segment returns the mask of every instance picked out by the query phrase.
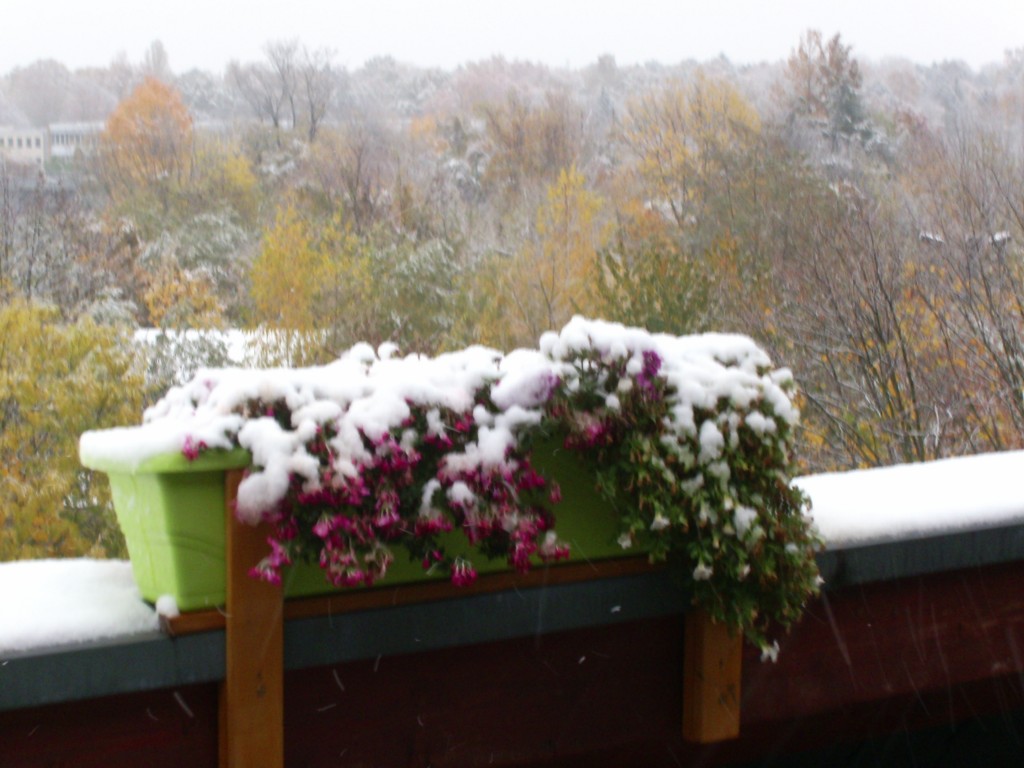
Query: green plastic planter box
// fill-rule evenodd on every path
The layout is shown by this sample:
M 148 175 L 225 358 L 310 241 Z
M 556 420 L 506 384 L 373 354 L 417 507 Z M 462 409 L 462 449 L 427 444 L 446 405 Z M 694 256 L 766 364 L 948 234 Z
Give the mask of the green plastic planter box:
M 96 461 L 87 464 L 91 468 L 105 472 L 108 476 L 118 522 L 126 540 L 134 577 L 144 599 L 152 603 L 165 594 L 174 596 L 180 610 L 192 610 L 217 606 L 225 602 L 225 475 L 227 470 L 247 467 L 251 459 L 247 450 L 207 451 L 191 462 L 179 453 L 159 455 L 132 467 L 114 462 Z
M 124 534 L 136 582 L 145 601 L 154 602 L 163 595 L 173 596 L 180 610 L 187 611 L 214 607 L 225 603 L 225 475 L 228 470 L 248 467 L 251 455 L 240 449 L 232 451 L 207 450 L 192 462 L 179 453 L 159 455 L 134 467 L 106 461 L 92 461 L 87 465 L 108 475 L 118 521 Z M 571 545 L 571 561 L 606 559 L 626 555 L 617 542 L 617 519 L 611 504 L 595 491 L 592 474 L 575 455 L 552 442 L 534 450 L 535 466 L 561 486 L 562 500 L 555 508 L 559 537 Z M 333 592 L 317 565 L 303 564 L 290 568 L 284 579 L 286 596 L 295 597 Z M 427 578 L 418 562 L 411 562 L 398 547 L 395 561 L 381 585 L 415 582 Z M 447 544 L 450 553 L 469 556 L 480 573 L 507 570 L 505 561 L 492 561 L 472 551 L 461 532 L 453 532 Z

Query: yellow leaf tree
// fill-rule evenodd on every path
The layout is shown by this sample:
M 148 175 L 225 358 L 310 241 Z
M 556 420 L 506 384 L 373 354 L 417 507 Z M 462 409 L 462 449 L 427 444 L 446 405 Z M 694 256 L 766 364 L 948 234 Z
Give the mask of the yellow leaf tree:
M 585 177 L 572 165 L 559 173 L 557 180 L 547 188 L 546 199 L 537 212 L 535 237 L 528 241 L 500 272 L 496 295 L 490 303 L 491 318 L 484 317 L 484 336 L 508 345 L 534 343 L 543 331 L 562 327 L 575 313 L 592 313 L 599 305 L 598 295 L 600 267 L 599 250 L 603 244 L 604 232 L 599 217 L 602 206 L 602 199 L 587 188 Z
M 254 325 L 267 330 L 280 339 L 283 345 L 281 362 L 289 365 L 304 362 L 316 330 L 324 326 L 323 307 L 325 297 L 333 283 L 332 265 L 320 243 L 318 231 L 292 204 L 279 209 L 274 225 L 264 232 L 261 249 L 252 266 L 250 278 Z
M 209 278 L 200 272 L 184 269 L 169 260 L 148 276 L 149 280 L 144 296 L 149 322 L 155 327 L 168 329 L 209 328 L 223 327 L 223 315 L 222 308 Z
M 738 166 L 747 151 L 753 146 L 760 131 L 760 122 L 756 111 L 730 83 L 699 74 L 687 87 L 676 83 L 660 93 L 643 97 L 632 104 L 622 129 L 622 139 L 635 158 L 637 179 L 651 206 L 666 213 L 684 233 L 690 234 L 709 222 L 712 205 L 724 206 L 726 214 L 738 179 L 742 178 Z
M 4 469 L 0 476 L 0 560 L 81 555 L 124 555 L 124 545 L 113 518 L 107 487 L 78 464 L 77 437 L 85 430 L 129 423 L 139 417 L 144 376 L 125 333 L 84 320 L 63 325 L 56 310 L 17 299 L 0 308 L 0 456 Z

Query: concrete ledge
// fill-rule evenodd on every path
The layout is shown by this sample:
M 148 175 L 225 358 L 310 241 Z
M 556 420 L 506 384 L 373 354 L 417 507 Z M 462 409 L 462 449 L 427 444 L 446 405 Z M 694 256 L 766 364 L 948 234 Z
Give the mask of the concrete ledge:
M 438 601 L 291 620 L 285 626 L 285 668 L 290 670 L 558 632 L 684 613 L 686 600 L 667 572 L 659 571 L 567 584 L 556 584 Z M 36 650 L 0 659 L 0 710 L 10 710 L 136 691 L 162 689 L 221 680 L 224 676 L 224 634 L 222 630 L 175 637 L 154 633 L 80 645 Z M 1024 526 L 1019 525 L 825 551 L 817 558 L 828 590 L 1024 560 Z
M 487 594 L 460 599 L 408 605 L 290 621 L 285 626 L 285 669 L 298 669 L 386 655 L 403 654 L 683 613 L 684 597 L 663 572 L 654 572 L 640 575 Z M 104 642 L 37 650 L 0 660 L 0 711 L 128 692 L 167 688 L 224 679 L 224 632 L 220 630 L 172 638 L 158 633 L 132 636 Z
M 878 581 L 888 581 L 909 577 L 1024 560 L 1024 525 L 1009 526 L 959 532 L 916 539 L 910 539 L 828 550 L 818 555 L 818 563 L 827 590 Z

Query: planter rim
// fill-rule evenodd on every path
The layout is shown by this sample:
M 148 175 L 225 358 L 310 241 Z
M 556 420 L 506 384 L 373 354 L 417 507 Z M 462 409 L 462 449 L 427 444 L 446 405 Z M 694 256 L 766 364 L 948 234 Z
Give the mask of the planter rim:
M 115 472 L 132 475 L 162 473 L 175 473 L 220 471 L 232 469 L 242 469 L 250 466 L 252 462 L 251 452 L 242 448 L 228 449 L 209 449 L 202 451 L 195 459 L 189 459 L 180 451 L 170 451 L 146 458 L 141 461 L 116 458 L 83 452 L 80 453 L 81 463 L 90 469 L 102 471 L 108 473 Z

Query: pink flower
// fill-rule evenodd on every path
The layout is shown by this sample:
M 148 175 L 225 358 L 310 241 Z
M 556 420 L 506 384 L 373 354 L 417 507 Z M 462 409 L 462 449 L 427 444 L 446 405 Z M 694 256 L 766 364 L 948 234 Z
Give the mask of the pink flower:
M 203 441 L 196 441 L 191 435 L 187 435 L 184 440 L 182 448 L 182 452 L 186 459 L 191 462 L 198 458 L 199 454 L 209 446 Z
M 532 542 L 517 541 L 513 546 L 513 550 L 509 558 L 511 565 L 520 573 L 525 573 L 529 571 L 530 567 L 530 557 L 535 548 Z
M 637 383 L 641 391 L 645 394 L 652 397 L 656 395 L 656 390 L 654 384 L 654 380 L 660 370 L 662 365 L 662 361 L 659 355 L 654 350 L 648 350 L 643 352 L 643 366 L 641 371 L 636 378 Z
M 329 515 L 323 514 L 313 526 L 313 531 L 319 538 L 326 538 L 335 526 L 334 526 L 333 521 Z
M 443 555 L 440 550 L 435 549 L 423 558 L 422 563 L 423 570 L 428 571 L 436 564 L 443 560 Z
M 562 495 L 560 487 L 557 483 L 552 482 L 549 495 L 549 499 L 550 503 L 555 504 L 560 503 L 562 499 Z
M 268 567 L 262 562 L 248 572 L 249 577 L 261 580 L 279 586 L 282 582 L 280 573 Z
M 467 586 L 475 582 L 477 574 L 470 562 L 462 558 L 458 558 L 453 565 L 451 579 L 452 583 L 457 586 Z
M 438 533 L 452 531 L 452 524 L 446 519 L 440 515 L 432 516 L 421 515 L 415 522 L 414 532 L 417 537 L 423 537 L 437 534 Z
M 546 533 L 544 541 L 538 549 L 538 553 L 542 560 L 546 562 L 555 561 L 568 558 L 570 554 L 569 546 L 560 541 L 552 530 Z

